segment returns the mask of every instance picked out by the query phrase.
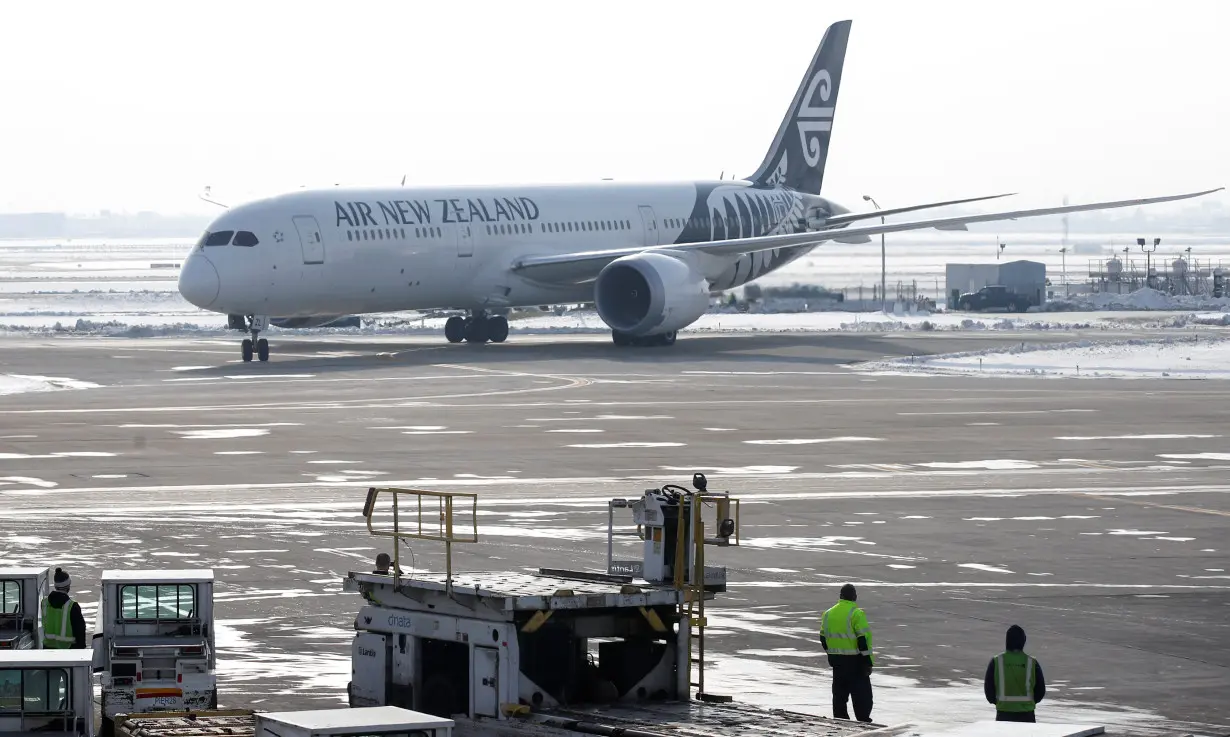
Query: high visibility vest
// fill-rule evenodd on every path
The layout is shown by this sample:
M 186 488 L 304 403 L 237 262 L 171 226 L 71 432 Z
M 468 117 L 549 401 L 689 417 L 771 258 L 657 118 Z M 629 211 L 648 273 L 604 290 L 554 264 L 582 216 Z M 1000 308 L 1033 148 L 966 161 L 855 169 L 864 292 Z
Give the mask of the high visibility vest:
M 43 640 L 43 649 L 72 648 L 75 642 L 74 634 L 71 621 L 71 610 L 74 603 L 70 598 L 62 607 L 55 607 L 50 605 L 49 598 L 43 598 L 41 610 L 44 633 Z
M 1036 706 L 1033 696 L 1035 681 L 1035 660 L 1020 650 L 1001 653 L 995 657 L 996 709 L 1005 712 L 1033 712 Z
M 861 655 L 872 656 L 872 634 L 865 613 L 852 601 L 842 600 L 825 612 L 821 619 L 821 631 L 826 640 L 828 655 Z M 867 650 L 859 650 L 858 637 L 866 637 Z

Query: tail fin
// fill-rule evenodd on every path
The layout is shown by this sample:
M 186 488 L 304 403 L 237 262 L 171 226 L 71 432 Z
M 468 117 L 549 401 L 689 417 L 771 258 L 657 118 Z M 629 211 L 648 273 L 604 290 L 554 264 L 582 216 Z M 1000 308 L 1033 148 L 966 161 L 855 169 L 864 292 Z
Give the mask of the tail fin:
M 759 169 L 749 178 L 757 187 L 786 187 L 803 193 L 820 194 L 846 50 L 852 21 L 844 20 L 830 26 L 820 44 L 766 156 Z

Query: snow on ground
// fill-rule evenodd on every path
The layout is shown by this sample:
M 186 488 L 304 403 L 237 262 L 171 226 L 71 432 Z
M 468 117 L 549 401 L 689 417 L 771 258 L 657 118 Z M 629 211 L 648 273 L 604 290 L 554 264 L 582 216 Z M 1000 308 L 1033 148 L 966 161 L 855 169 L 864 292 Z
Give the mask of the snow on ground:
M 51 391 L 69 389 L 79 389 L 98 388 L 97 384 L 65 378 L 9 374 L 0 374 L 0 395 L 33 392 Z
M 950 375 L 971 375 L 991 377 L 1026 376 L 1053 378 L 1123 378 L 1230 379 L 1230 339 L 1194 335 L 1156 340 L 1132 340 L 1116 343 L 1096 343 L 1089 341 L 1047 345 L 1024 344 L 1012 350 L 990 350 L 857 364 L 854 368 L 871 373 Z
M 1041 311 L 1084 311 L 1107 310 L 1129 311 L 1148 310 L 1160 311 L 1187 310 L 1198 310 L 1213 311 L 1230 309 L 1230 297 L 1215 298 L 1205 295 L 1171 295 L 1149 288 L 1142 288 L 1128 294 L 1096 293 L 1072 295 L 1064 299 L 1054 299 L 1044 305 Z

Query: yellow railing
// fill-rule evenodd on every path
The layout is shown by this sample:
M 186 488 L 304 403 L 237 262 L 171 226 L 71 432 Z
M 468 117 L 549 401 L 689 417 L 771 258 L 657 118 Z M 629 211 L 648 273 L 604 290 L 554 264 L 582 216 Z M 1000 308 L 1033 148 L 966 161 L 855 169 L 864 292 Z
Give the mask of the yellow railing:
M 400 577 L 400 541 L 413 539 L 444 542 L 446 557 L 446 588 L 452 590 L 452 543 L 474 543 L 478 541 L 477 517 L 477 494 L 466 492 L 442 492 L 416 489 L 380 488 L 369 488 L 363 511 L 369 533 L 375 536 L 393 538 L 392 574 L 395 580 Z M 373 525 L 381 493 L 392 497 L 392 530 L 378 529 Z M 469 506 L 470 522 L 468 530 L 455 524 L 455 513 Z M 415 497 L 408 511 L 401 502 L 401 496 Z M 404 523 L 401 518 L 403 514 L 414 515 Z M 458 506 L 457 501 L 469 502 Z

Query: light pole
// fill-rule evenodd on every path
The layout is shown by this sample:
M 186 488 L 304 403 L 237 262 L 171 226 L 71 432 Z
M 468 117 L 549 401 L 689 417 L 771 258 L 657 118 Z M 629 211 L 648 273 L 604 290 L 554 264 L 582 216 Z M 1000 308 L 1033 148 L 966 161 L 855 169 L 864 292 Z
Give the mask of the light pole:
M 1060 249 L 1062 268 L 1062 284 L 1064 288 L 1065 299 L 1067 295 L 1066 280 L 1066 251 L 1069 249 L 1065 246 Z
M 885 235 L 882 231 L 881 236 L 881 259 L 882 263 L 881 286 L 881 291 L 882 311 L 887 313 L 886 292 L 886 262 Z M 877 210 L 881 209 L 877 202 L 870 195 L 863 195 L 864 201 L 869 201 L 874 205 Z M 885 218 L 881 216 L 882 225 L 885 225 Z
M 1136 243 L 1141 247 L 1147 258 L 1146 267 L 1146 286 L 1152 288 L 1153 284 L 1151 274 L 1151 253 L 1156 251 L 1161 239 L 1157 237 L 1153 239 L 1152 249 L 1146 248 L 1146 239 L 1142 238 L 1138 238 Z

